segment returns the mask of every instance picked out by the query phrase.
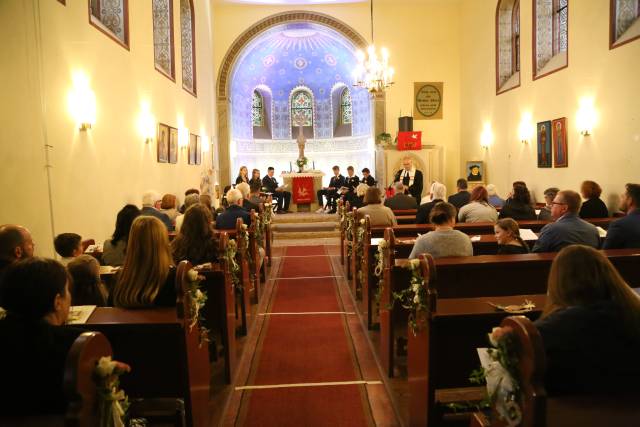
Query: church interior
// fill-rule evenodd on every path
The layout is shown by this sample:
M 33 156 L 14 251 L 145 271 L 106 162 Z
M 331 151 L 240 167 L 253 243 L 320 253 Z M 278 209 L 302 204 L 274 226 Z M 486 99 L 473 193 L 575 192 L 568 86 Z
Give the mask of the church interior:
M 640 341 L 640 119 L 640 0 L 1 0 L 0 11 L 2 104 L 0 108 L 0 188 L 5 201 L 0 208 L 0 336 L 4 366 L 15 366 L 0 394 L 0 425 L 17 426 L 541 426 L 625 426 L 637 424 Z M 49 373 L 34 375 L 32 364 L 42 364 Z

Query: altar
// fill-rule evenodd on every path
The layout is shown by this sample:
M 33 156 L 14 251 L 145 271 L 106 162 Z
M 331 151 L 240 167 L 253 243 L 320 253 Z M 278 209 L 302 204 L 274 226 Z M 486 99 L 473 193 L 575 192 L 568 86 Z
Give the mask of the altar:
M 307 170 L 309 171 L 282 173 L 281 176 L 289 192 L 290 189 L 292 196 L 289 210 L 296 212 L 313 212 L 319 208 L 317 201 L 316 192 L 322 188 L 322 179 L 325 174 L 324 172 L 315 170 Z

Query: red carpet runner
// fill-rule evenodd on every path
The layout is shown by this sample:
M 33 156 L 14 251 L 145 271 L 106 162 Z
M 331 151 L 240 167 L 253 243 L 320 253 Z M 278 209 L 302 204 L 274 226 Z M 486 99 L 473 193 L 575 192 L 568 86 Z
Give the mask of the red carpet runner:
M 286 249 L 281 265 L 254 360 L 237 421 L 244 426 L 365 426 L 373 424 L 363 384 L 326 384 L 369 380 L 361 377 L 357 357 L 354 352 L 345 317 L 354 314 L 343 314 L 330 261 L 322 246 L 308 247 L 290 247 Z

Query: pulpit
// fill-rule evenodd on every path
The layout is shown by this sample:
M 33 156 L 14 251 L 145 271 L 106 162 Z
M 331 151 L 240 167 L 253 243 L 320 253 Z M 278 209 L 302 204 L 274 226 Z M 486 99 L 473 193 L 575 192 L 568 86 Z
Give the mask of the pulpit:
M 292 195 L 290 206 L 290 210 L 297 212 L 313 212 L 319 208 L 317 201 L 316 192 L 322 188 L 322 180 L 324 172 L 314 170 L 310 170 L 299 173 L 293 172 L 280 174 Z
M 437 180 L 437 182 L 445 183 L 444 154 L 443 148 L 439 146 L 428 146 L 422 145 L 422 148 L 418 150 L 398 150 L 392 146 L 376 146 L 376 172 L 379 183 L 385 187 L 387 187 L 392 183 L 395 173 L 402 168 L 402 160 L 406 155 L 412 158 L 414 166 L 423 173 L 423 189 L 422 196 L 428 194 L 432 182 Z

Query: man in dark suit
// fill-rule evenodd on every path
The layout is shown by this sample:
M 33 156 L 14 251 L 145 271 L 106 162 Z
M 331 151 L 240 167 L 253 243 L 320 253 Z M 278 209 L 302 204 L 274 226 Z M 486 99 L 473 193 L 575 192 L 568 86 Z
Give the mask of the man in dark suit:
M 581 198 L 579 194 L 570 190 L 567 190 L 558 192 L 552 203 L 551 214 L 555 222 L 545 225 L 541 230 L 538 238 L 531 252 L 556 252 L 569 245 L 576 244 L 580 244 L 590 246 L 597 249 L 600 244 L 600 239 L 598 231 L 595 226 L 579 218 L 578 213 L 581 206 Z
M 231 189 L 226 193 L 226 198 L 228 205 L 227 209 L 219 214 L 216 219 L 216 229 L 235 229 L 237 218 L 242 218 L 244 224 L 249 225 L 251 220 L 249 212 L 242 207 L 243 199 L 242 193 L 236 189 Z
M 384 205 L 388 207 L 393 210 L 417 209 L 417 204 L 416 200 L 413 196 L 404 194 L 404 185 L 401 181 L 397 181 L 394 186 L 395 190 L 395 195 L 385 200 Z
M 362 171 L 363 176 L 361 180 L 361 183 L 363 183 L 371 187 L 376 185 L 376 182 L 373 176 L 370 175 L 370 170 L 367 168 L 363 168 Z
M 398 182 L 402 182 L 407 192 L 416 199 L 416 204 L 419 205 L 421 200 L 423 187 L 423 174 L 413 166 L 411 157 L 407 156 L 402 159 L 403 165 L 403 169 L 397 171 L 394 177 L 394 183 Z
M 611 223 L 607 231 L 607 235 L 603 245 L 603 249 L 626 248 L 640 248 L 640 184 L 627 183 L 626 186 L 626 191 L 622 196 L 620 209 L 626 213 L 626 216 Z
M 335 213 L 337 209 L 336 206 L 336 200 L 339 196 L 338 195 L 338 191 L 341 187 L 345 185 L 345 178 L 340 173 L 339 166 L 335 166 L 332 168 L 334 175 L 331 179 L 329 186 L 317 191 L 318 203 L 320 207 L 316 213 L 320 213 L 324 210 L 323 207 L 323 196 L 327 198 L 327 208 L 329 209 L 329 213 Z
M 349 201 L 353 206 L 353 201 L 356 197 L 356 189 L 360 182 L 359 176 L 354 175 L 354 170 L 353 166 L 348 166 L 347 169 L 348 176 L 345 179 L 345 185 L 348 189 L 346 193 L 343 194 L 345 201 Z
M 448 197 L 448 202 L 454 205 L 459 212 L 461 207 L 469 203 L 470 198 L 470 194 L 467 190 L 468 187 L 466 179 L 461 178 L 457 180 L 457 193 Z
M 274 176 L 274 168 L 270 166 L 267 174 L 262 180 L 262 185 L 268 193 L 272 193 L 274 198 L 278 201 L 278 213 L 284 213 L 288 212 L 291 198 L 291 193 L 288 191 L 277 191 L 278 183 Z

